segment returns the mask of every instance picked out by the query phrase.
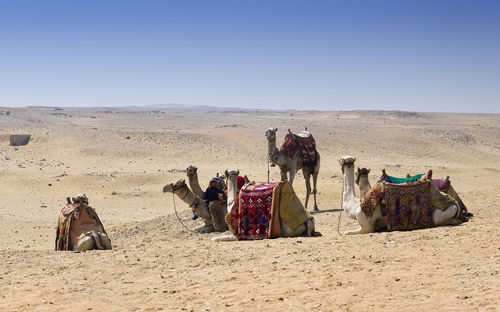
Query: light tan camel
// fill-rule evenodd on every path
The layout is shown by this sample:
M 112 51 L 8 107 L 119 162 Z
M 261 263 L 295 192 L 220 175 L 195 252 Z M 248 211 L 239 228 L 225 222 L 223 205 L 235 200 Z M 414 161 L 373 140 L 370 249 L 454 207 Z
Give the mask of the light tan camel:
M 314 236 L 315 232 L 315 225 L 314 218 L 308 220 L 302 224 L 298 226 L 294 232 L 280 217 L 281 237 L 295 237 L 303 235 Z M 230 211 L 237 195 L 237 177 L 239 173 L 239 170 L 233 170 L 227 171 L 227 169 L 225 173 L 227 178 L 228 202 L 227 210 Z M 237 241 L 239 238 L 232 234 L 233 230 L 231 228 L 230 224 L 227 224 L 229 230 L 229 234 L 219 236 L 212 238 L 212 241 Z
M 188 205 L 197 216 L 203 219 L 205 225 L 195 228 L 195 231 L 202 233 L 207 233 L 215 231 L 223 231 L 228 230 L 224 219 L 227 212 L 225 207 L 220 207 L 220 205 L 214 205 L 209 208 L 205 201 L 196 196 L 193 192 L 190 191 L 185 182 L 185 180 L 178 180 L 177 182 L 168 184 L 163 187 L 163 193 L 168 192 L 173 193 Z
M 187 175 L 190 188 L 193 193 L 197 196 L 201 198 L 203 198 L 203 191 L 201 187 L 200 186 L 197 171 L 198 168 L 194 166 L 189 166 L 186 170 Z
M 305 208 L 307 209 L 309 197 L 311 193 L 310 177 L 312 173 L 313 181 L 313 188 L 312 193 L 314 197 L 314 211 L 318 210 L 316 199 L 317 189 L 317 179 L 320 167 L 320 156 L 317 152 L 317 162 L 315 167 L 311 168 L 303 165 L 302 156 L 300 152 L 296 154 L 294 158 L 288 156 L 277 148 L 276 143 L 276 136 L 277 128 L 268 128 L 265 132 L 268 142 L 268 155 L 272 163 L 279 166 L 280 168 L 281 177 L 282 181 L 288 181 L 292 186 L 296 172 L 301 169 L 306 183 L 306 193 Z M 289 179 L 286 177 L 289 171 Z
M 385 223 L 385 219 L 382 215 L 380 205 L 379 203 L 374 210 L 372 216 L 366 216 L 362 210 L 360 204 L 360 200 L 356 197 L 354 189 L 354 163 L 357 158 L 350 156 L 344 156 L 339 161 L 343 175 L 343 198 L 342 207 L 347 215 L 349 217 L 357 221 L 360 226 L 360 229 L 345 232 L 345 235 L 374 233 L 375 229 L 381 222 Z M 458 220 L 453 218 L 457 215 L 458 209 L 458 204 L 456 201 L 451 205 L 443 210 L 437 209 L 433 209 L 433 221 L 435 226 L 451 224 L 457 224 Z M 439 191 L 431 182 L 431 198 L 435 191 L 440 192 Z

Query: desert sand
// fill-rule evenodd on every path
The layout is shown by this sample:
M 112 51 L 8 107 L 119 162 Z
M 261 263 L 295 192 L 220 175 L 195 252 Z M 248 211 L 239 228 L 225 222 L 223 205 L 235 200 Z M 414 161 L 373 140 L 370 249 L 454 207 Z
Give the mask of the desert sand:
M 500 166 L 500 114 L 462 114 L 365 111 L 334 112 L 187 110 L 158 111 L 94 108 L 33 108 L 0 108 L 0 311 L 11 311 L 382 311 L 496 311 L 500 303 Z M 161 193 L 164 185 L 186 177 L 185 168 L 196 164 L 202 187 L 206 187 L 210 178 L 227 169 L 238 169 L 255 181 L 267 181 L 267 141 L 263 132 L 271 126 L 278 128 L 277 140 L 280 144 L 288 128 L 297 133 L 307 127 L 316 140 L 321 159 L 318 187 L 319 212 L 314 214 L 317 230 L 322 236 L 217 243 L 210 241 L 216 234 L 198 234 L 185 230 L 175 217 L 172 194 Z M 451 177 L 452 184 L 474 216 L 469 222 L 459 225 L 404 232 L 385 232 L 345 237 L 337 232 L 341 203 L 342 173 L 337 159 L 344 155 L 357 156 L 356 166 L 371 168 L 370 179 L 372 184 L 379 178 L 382 168 L 395 177 L 434 170 L 434 177 Z M 79 193 L 86 193 L 112 239 L 113 250 L 79 253 L 54 251 L 57 218 L 68 197 Z M 200 220 L 193 221 L 188 206 L 175 197 L 175 205 L 183 222 L 190 228 L 201 224 Z M 9 134 L 32 134 L 27 146 L 9 146 Z M 293 186 L 301 201 L 305 199 L 304 178 L 298 173 Z M 356 228 L 357 224 L 341 213 L 340 232 Z M 279 181 L 279 169 L 275 167 L 270 170 L 271 181 Z

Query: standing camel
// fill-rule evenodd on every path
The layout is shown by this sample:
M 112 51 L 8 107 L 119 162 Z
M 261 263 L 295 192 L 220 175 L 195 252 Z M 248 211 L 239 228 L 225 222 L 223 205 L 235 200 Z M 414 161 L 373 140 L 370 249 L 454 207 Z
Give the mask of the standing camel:
M 305 208 L 307 209 L 309 197 L 311 193 L 310 177 L 313 176 L 313 188 L 312 192 L 314 196 L 314 210 L 317 211 L 318 209 L 316 201 L 317 187 L 317 181 L 320 165 L 320 156 L 317 152 L 317 161 L 314 167 L 303 166 L 302 154 L 299 152 L 292 158 L 287 155 L 278 149 L 276 145 L 276 136 L 277 128 L 270 128 L 266 130 L 265 135 L 268 141 L 268 155 L 272 163 L 280 167 L 281 177 L 283 181 L 288 181 L 292 186 L 296 172 L 301 169 L 305 179 L 306 185 L 306 192 Z M 309 135 L 308 131 L 304 131 L 303 133 Z M 287 179 L 288 171 L 290 177 Z

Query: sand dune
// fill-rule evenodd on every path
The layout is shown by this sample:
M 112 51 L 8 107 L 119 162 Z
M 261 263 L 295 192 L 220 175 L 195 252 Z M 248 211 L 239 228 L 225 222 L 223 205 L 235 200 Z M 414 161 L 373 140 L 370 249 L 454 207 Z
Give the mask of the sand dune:
M 33 108 L 0 108 L 0 112 L 10 111 L 10 115 L 0 114 L 0 263 L 0 311 L 162 310 L 181 311 L 334 311 L 395 310 L 442 311 L 497 310 L 500 299 L 500 207 L 500 114 L 460 114 L 365 111 L 332 112 L 216 111 L 177 110 L 156 108 L 151 111 L 101 108 L 83 109 Z M 314 214 L 317 229 L 323 236 L 243 242 L 212 243 L 213 234 L 202 235 L 185 231 L 173 213 L 173 195 L 160 192 L 164 185 L 186 177 L 185 168 L 196 164 L 202 187 L 206 187 L 210 178 L 226 169 L 238 169 L 253 180 L 267 181 L 267 142 L 263 132 L 270 126 L 277 127 L 279 143 L 289 128 L 298 132 L 307 126 L 316 139 L 322 158 L 318 184 L 318 213 Z M 370 181 L 376 181 L 384 167 L 394 177 L 433 169 L 435 177 L 450 176 L 455 188 L 475 217 L 460 226 L 346 237 L 337 234 L 342 182 L 338 159 L 344 155 L 354 155 L 358 166 L 371 168 Z M 114 250 L 79 253 L 53 251 L 57 216 L 67 196 L 86 193 L 112 238 Z M 175 198 L 176 206 L 188 228 L 198 225 L 184 203 Z M 9 146 L 9 134 L 31 134 L 29 145 L 16 147 Z M 305 186 L 300 173 L 293 184 L 301 200 L 305 200 Z M 341 232 L 357 226 L 342 213 L 340 226 Z M 279 168 L 270 170 L 271 180 L 279 180 Z

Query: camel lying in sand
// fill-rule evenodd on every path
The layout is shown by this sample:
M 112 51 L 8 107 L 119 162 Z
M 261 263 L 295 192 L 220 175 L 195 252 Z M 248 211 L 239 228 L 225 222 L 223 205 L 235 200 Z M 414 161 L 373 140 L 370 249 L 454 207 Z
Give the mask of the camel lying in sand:
M 454 189 L 450 182 L 449 176 L 445 178 L 447 179 L 435 180 L 432 181 L 439 181 L 436 183 L 444 183 L 444 190 L 439 189 L 454 198 L 458 203 L 460 208 L 459 219 L 464 222 L 467 222 L 469 218 L 472 214 L 468 212 L 467 208 L 456 191 Z M 359 168 L 358 166 L 355 178 L 355 183 L 358 185 L 361 199 L 367 192 L 371 190 L 371 185 L 369 181 L 368 175 L 370 172 L 370 168 Z M 431 178 L 432 174 L 432 170 L 430 170 L 427 178 Z M 381 172 L 385 175 L 385 169 Z M 407 174 L 407 178 L 411 178 L 409 174 Z
M 339 161 L 342 169 L 343 177 L 343 198 L 342 207 L 348 216 L 349 217 L 358 221 L 360 228 L 356 230 L 348 231 L 345 233 L 346 235 L 359 234 L 365 234 L 374 232 L 376 227 L 385 223 L 385 219 L 382 215 L 381 203 L 378 202 L 376 207 L 373 211 L 372 215 L 368 216 L 362 211 L 360 201 L 355 195 L 354 186 L 354 163 L 357 158 L 350 156 L 344 156 Z M 433 226 L 457 224 L 461 222 L 454 217 L 458 216 L 459 205 L 453 198 L 453 203 L 443 210 L 437 209 L 432 209 Z M 433 183 L 430 183 L 431 187 L 431 196 L 441 193 L 434 185 Z
M 224 219 L 227 212 L 226 208 L 220 205 L 220 201 L 212 201 L 210 207 L 207 206 L 206 202 L 194 194 L 187 186 L 184 180 L 178 180 L 177 182 L 168 184 L 163 187 L 163 192 L 169 192 L 175 194 L 191 208 L 195 215 L 203 219 L 204 225 L 196 228 L 195 231 L 202 233 L 207 233 L 215 231 L 222 232 L 228 230 Z
M 81 252 L 96 249 L 112 249 L 111 242 L 101 222 L 94 209 L 88 205 L 88 198 L 84 195 L 78 195 L 72 199 L 73 203 L 67 198 L 68 203 L 61 211 L 59 219 L 56 237 L 56 250 L 71 250 Z
M 280 217 L 281 237 L 295 237 L 305 235 L 310 236 L 314 236 L 315 232 L 315 228 L 314 217 L 301 224 L 293 231 Z M 227 187 L 228 192 L 227 193 L 227 204 L 228 202 L 227 210 L 231 211 L 232 207 L 237 195 L 237 177 L 240 171 L 236 170 L 226 171 Z M 232 229 L 230 224 L 227 224 L 229 229 L 229 234 L 225 235 L 219 236 L 212 238 L 213 241 L 234 241 L 238 240 L 238 237 L 234 235 L 236 229 Z

